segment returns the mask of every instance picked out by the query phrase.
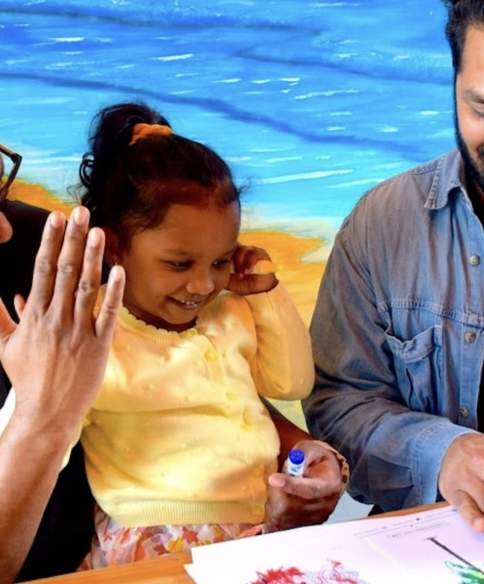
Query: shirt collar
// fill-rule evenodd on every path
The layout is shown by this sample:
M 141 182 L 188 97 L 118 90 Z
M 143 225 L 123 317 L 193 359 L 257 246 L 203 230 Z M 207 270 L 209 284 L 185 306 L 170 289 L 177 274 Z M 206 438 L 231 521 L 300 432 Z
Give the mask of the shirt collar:
M 429 193 L 424 206 L 428 209 L 434 210 L 438 210 L 446 206 L 449 200 L 449 196 L 453 191 L 460 190 L 465 190 L 462 174 L 463 167 L 461 155 L 457 149 L 440 158 L 437 162 L 437 167 L 434 175 Z

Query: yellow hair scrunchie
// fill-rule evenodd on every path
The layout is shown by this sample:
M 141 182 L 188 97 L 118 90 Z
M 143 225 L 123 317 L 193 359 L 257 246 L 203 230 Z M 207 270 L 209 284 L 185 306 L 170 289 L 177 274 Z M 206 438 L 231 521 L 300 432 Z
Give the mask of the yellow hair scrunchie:
M 134 144 L 140 140 L 152 135 L 168 136 L 173 134 L 172 129 L 166 125 L 156 124 L 138 123 L 133 126 L 132 138 L 129 144 L 130 145 Z

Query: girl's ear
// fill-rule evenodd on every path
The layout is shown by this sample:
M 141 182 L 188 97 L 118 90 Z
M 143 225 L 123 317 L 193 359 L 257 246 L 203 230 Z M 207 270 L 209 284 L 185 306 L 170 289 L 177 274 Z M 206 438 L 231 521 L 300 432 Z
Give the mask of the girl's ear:
M 107 262 L 110 267 L 120 262 L 121 257 L 121 246 L 119 238 L 110 227 L 104 227 L 103 230 L 105 234 L 105 257 Z

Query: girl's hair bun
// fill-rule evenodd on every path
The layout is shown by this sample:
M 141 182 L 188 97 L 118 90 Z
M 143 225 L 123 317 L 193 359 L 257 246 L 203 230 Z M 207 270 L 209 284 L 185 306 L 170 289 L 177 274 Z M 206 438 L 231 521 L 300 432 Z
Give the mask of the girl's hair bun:
M 83 157 L 79 171 L 81 184 L 81 201 L 91 212 L 92 224 L 109 228 L 120 233 L 148 228 L 160 224 L 170 204 L 203 205 L 210 199 L 221 206 L 234 202 L 239 203 L 239 190 L 234 184 L 230 169 L 223 159 L 208 146 L 174 133 L 168 121 L 159 113 L 142 103 L 121 103 L 104 108 L 93 118 L 89 138 L 89 150 Z

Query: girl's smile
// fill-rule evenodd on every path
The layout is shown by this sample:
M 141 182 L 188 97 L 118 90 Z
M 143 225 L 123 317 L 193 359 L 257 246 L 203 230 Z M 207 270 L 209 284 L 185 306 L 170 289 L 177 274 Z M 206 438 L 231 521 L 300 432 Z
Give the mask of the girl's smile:
M 204 300 L 199 300 L 195 301 L 189 300 L 184 301 L 173 297 L 169 297 L 168 299 L 180 306 L 182 308 L 188 311 L 196 311 L 200 310 L 200 309 L 204 303 Z

